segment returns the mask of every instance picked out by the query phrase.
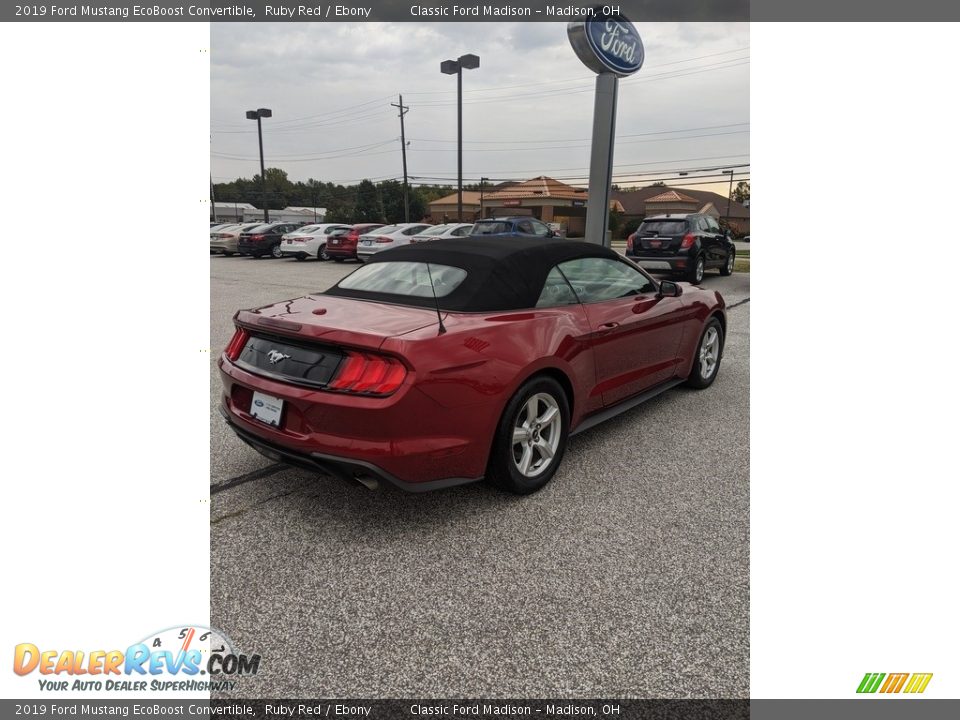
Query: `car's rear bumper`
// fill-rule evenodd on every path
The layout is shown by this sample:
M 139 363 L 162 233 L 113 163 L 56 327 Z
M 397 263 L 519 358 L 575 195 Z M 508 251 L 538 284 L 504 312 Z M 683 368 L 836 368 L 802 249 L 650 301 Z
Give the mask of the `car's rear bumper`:
M 372 476 L 408 490 L 423 491 L 472 482 L 483 478 L 490 444 L 483 411 L 475 406 L 461 413 L 441 406 L 417 389 L 408 385 L 388 398 L 361 397 L 290 385 L 252 374 L 221 357 L 220 367 L 224 390 L 220 410 L 237 436 L 266 456 L 295 465 L 329 471 L 343 477 Z M 284 403 L 282 426 L 278 428 L 261 423 L 250 414 L 249 398 L 254 390 L 282 399 Z M 410 418 L 421 418 L 411 425 Z
M 381 251 L 388 249 L 394 246 L 386 244 L 383 244 L 378 246 L 361 246 L 357 248 L 356 255 L 359 257 L 369 257 L 376 254 Z
M 238 242 L 238 252 L 249 254 L 260 254 L 269 252 L 269 246 L 264 244 L 244 242 Z
M 299 257 L 304 258 L 316 256 L 319 250 L 320 243 L 309 243 L 299 242 L 289 243 L 286 241 L 282 241 L 280 247 L 282 255 L 286 257 Z
M 685 256 L 672 256 L 632 254 L 628 252 L 625 256 L 634 262 L 644 269 L 653 271 L 677 272 L 686 270 L 689 266 L 688 261 L 689 259 Z
M 326 249 L 326 254 L 331 258 L 353 259 L 356 258 L 356 248 L 347 248 L 335 247 L 328 245 Z
M 477 482 L 483 478 L 443 478 L 422 482 L 409 482 L 402 480 L 376 464 L 361 460 L 317 452 L 304 452 L 292 450 L 253 434 L 236 423 L 226 409 L 221 405 L 220 412 L 229 426 L 240 439 L 264 456 L 272 460 L 311 470 L 325 472 L 345 480 L 360 482 L 360 478 L 371 478 L 387 482 L 403 490 L 411 492 L 424 492 Z

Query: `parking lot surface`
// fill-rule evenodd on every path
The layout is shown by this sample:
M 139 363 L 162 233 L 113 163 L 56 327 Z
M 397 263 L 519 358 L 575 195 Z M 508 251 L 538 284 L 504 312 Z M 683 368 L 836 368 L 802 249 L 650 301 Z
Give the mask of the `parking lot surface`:
M 746 697 L 749 691 L 749 275 L 707 275 L 703 286 L 721 290 L 731 308 L 723 363 L 713 387 L 701 392 L 678 388 L 571 439 L 563 464 L 547 488 L 531 496 L 515 497 L 481 484 L 424 494 L 407 494 L 389 487 L 376 491 L 308 471 L 276 465 L 235 438 L 216 411 L 221 388 L 215 360 L 231 337 L 233 312 L 329 287 L 356 265 L 211 256 L 211 624 L 225 631 L 242 651 L 263 655 L 258 675 L 238 679 L 234 697 Z

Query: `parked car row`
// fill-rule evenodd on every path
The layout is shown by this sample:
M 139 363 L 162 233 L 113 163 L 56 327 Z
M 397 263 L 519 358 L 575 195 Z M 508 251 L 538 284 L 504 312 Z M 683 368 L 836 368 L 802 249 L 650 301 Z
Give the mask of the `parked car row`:
M 335 223 L 321 223 L 305 225 L 301 223 L 231 223 L 210 225 L 210 253 L 228 256 L 238 254 L 256 257 L 292 257 L 301 261 L 310 258 L 340 262 L 350 259 L 362 261 L 383 250 L 408 244 L 443 239 L 482 235 L 525 237 L 529 236 L 552 237 L 556 234 L 545 224 L 526 216 L 514 218 L 495 218 L 472 223 L 448 223 L 437 225 L 426 223 L 403 223 L 388 225 L 380 223 L 341 224 Z
M 553 238 L 558 236 L 547 224 L 528 216 L 483 219 L 474 223 L 450 223 L 439 225 L 424 223 L 402 223 L 387 225 L 376 223 L 342 224 L 255 223 L 212 226 L 210 234 L 210 252 L 229 256 L 237 253 L 254 257 L 292 257 L 300 261 L 312 258 L 342 262 L 349 260 L 365 261 L 382 251 L 406 245 L 446 239 L 473 237 L 532 237 Z M 636 231 L 627 238 L 626 256 L 648 271 L 669 272 L 695 284 L 701 283 L 706 269 L 718 269 L 721 275 L 730 275 L 734 269 L 736 249 L 729 232 L 721 228 L 711 215 L 693 213 L 660 215 L 645 218 Z

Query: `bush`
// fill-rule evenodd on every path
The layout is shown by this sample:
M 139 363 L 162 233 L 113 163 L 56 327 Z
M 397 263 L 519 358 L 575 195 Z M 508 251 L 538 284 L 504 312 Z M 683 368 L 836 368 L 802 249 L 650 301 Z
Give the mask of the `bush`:
M 642 221 L 642 218 L 638 218 L 636 219 L 632 219 L 626 222 L 623 226 L 621 236 L 623 240 L 627 238 L 638 229 Z

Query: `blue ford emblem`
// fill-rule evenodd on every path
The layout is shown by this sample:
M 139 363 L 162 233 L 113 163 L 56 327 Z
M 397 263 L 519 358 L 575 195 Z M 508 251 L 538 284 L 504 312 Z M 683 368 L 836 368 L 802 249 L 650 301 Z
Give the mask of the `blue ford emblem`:
M 258 399 L 254 401 L 254 404 L 258 407 L 262 407 L 264 406 L 264 402 L 261 400 Z
M 568 34 L 571 44 L 583 63 L 596 73 L 611 73 L 620 77 L 629 76 L 640 69 L 644 60 L 644 48 L 638 32 L 632 23 L 621 15 L 613 17 L 597 17 L 579 22 L 568 23 Z
M 632 23 L 625 21 L 596 19 L 587 21 L 587 39 L 598 58 L 615 73 L 627 75 L 637 71 L 643 63 L 644 52 L 641 40 Z

